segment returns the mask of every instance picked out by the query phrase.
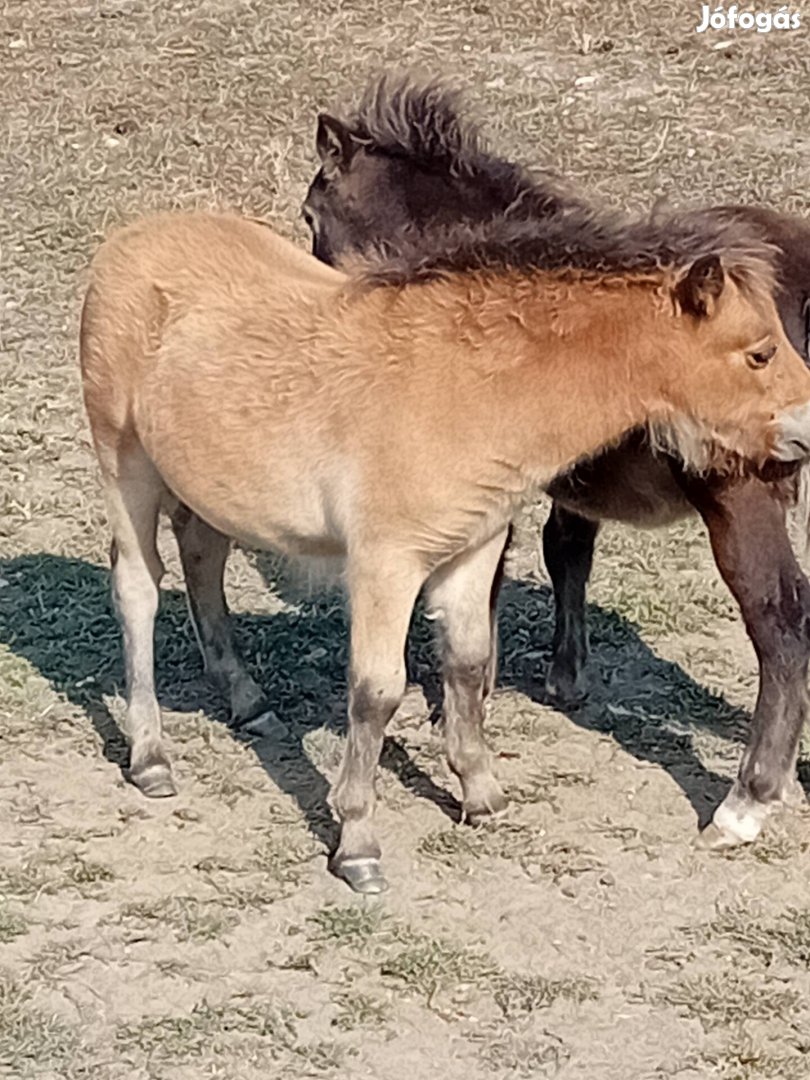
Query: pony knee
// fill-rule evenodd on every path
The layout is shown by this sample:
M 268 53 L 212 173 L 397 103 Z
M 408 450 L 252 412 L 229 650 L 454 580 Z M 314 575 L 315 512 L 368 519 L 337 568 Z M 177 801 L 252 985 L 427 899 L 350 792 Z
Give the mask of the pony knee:
M 399 670 L 372 675 L 366 674 L 353 679 L 350 697 L 350 713 L 351 721 L 370 725 L 375 729 L 384 727 L 399 705 L 404 694 L 406 682 L 404 667 Z
M 436 609 L 432 616 L 436 620 L 445 671 L 457 672 L 461 676 L 472 674 L 480 667 L 490 661 L 492 649 L 494 622 L 491 610 L 479 604 L 464 610 L 457 609 L 451 615 L 443 609 Z
M 492 662 L 491 648 L 464 655 L 452 654 L 445 658 L 444 671 L 445 682 L 457 693 L 463 694 L 465 698 L 483 696 L 490 682 Z
M 350 693 L 348 738 L 340 773 L 333 789 L 333 804 L 342 821 L 362 819 L 370 814 L 374 798 L 374 775 L 382 744 L 385 727 L 401 701 L 405 686 L 404 669 L 401 676 L 395 672 L 372 678 L 367 676 L 353 680 Z
M 155 617 L 159 604 L 159 584 L 164 572 L 163 564 L 157 555 L 150 565 L 140 561 L 129 563 L 120 557 L 116 558 L 112 576 L 112 593 L 113 605 L 119 617 L 125 620 L 133 617 L 150 619 Z
M 405 686 L 404 667 L 402 672 L 395 671 L 372 677 L 368 675 L 353 679 L 350 694 L 349 717 L 349 734 L 340 773 L 332 792 L 332 803 L 342 823 L 357 822 L 370 817 L 374 801 L 374 776 L 382 744 L 385 727 L 401 701 Z
M 156 556 L 154 560 L 144 563 L 133 565 L 118 559 L 113 570 L 112 588 L 114 600 L 118 608 L 132 603 L 157 608 L 159 586 L 165 571 L 161 560 Z

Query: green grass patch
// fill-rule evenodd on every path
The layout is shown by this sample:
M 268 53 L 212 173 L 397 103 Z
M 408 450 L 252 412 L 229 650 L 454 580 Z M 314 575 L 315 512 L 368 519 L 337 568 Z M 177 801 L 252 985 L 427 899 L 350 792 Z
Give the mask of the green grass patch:
M 35 1006 L 32 992 L 21 984 L 7 971 L 0 974 L 0 1069 L 9 1070 L 5 1075 L 17 1078 L 35 1071 L 56 1070 L 71 1057 L 77 1044 L 76 1033 L 57 1017 Z
M 28 932 L 28 922 L 18 913 L 9 909 L 6 904 L 0 901 L 0 944 L 5 944 Z
M 0 893 L 15 899 L 30 901 L 42 894 L 54 894 L 71 889 L 86 897 L 96 896 L 103 890 L 103 886 L 116 879 L 113 871 L 102 864 L 72 852 L 62 853 L 50 849 L 39 853 L 16 866 L 7 866 L 0 868 Z
M 364 944 L 387 927 L 389 917 L 379 906 L 350 905 L 327 905 L 309 917 L 308 922 L 313 929 L 309 939 L 347 945 Z
M 500 820 L 474 828 L 464 825 L 433 831 L 423 836 L 416 847 L 419 853 L 428 858 L 452 867 L 481 859 L 500 858 L 517 863 L 530 874 L 548 878 L 556 884 L 566 877 L 577 877 L 591 872 L 604 870 L 604 866 L 592 851 L 577 844 L 565 842 L 550 842 L 540 834 L 536 823 L 507 822 Z
M 683 975 L 668 986 L 654 990 L 650 999 L 654 1004 L 671 1006 L 681 1014 L 700 1021 L 705 1030 L 736 1027 L 743 1018 L 747 1021 L 770 1020 L 792 1015 L 801 999 L 798 991 L 787 987 L 783 981 L 767 977 L 746 977 L 729 970 L 723 974 L 702 974 L 694 976 Z
M 405 939 L 398 952 L 381 964 L 380 974 L 397 980 L 429 1000 L 438 990 L 463 984 L 487 985 L 500 972 L 491 958 L 479 950 L 456 944 L 445 939 L 415 934 L 409 940 Z
M 179 941 L 198 941 L 215 940 L 223 937 L 239 923 L 240 919 L 237 911 L 216 901 L 187 896 L 172 896 L 153 901 L 133 902 L 122 907 L 117 921 L 149 931 L 160 931 L 167 927 Z
M 579 1004 L 599 998 L 596 980 L 585 978 L 572 978 L 552 979 L 539 975 L 510 974 L 501 973 L 492 980 L 493 996 L 505 1018 L 513 1018 L 527 1015 L 539 1010 L 548 1008 L 559 1000 L 571 1001 Z
M 349 1031 L 364 1027 L 373 1027 L 378 1029 L 385 1025 L 390 1016 L 390 1011 L 387 1003 L 367 994 L 356 991 L 344 991 L 333 995 L 332 999 L 337 1007 L 337 1012 L 332 1021 L 333 1026 L 343 1031 Z
M 691 932 L 693 936 L 705 936 L 708 940 L 719 939 L 732 942 L 749 954 L 769 964 L 778 958 L 798 967 L 810 968 L 810 908 L 790 908 L 775 919 L 766 919 L 752 915 L 742 906 L 723 909 L 710 923 Z

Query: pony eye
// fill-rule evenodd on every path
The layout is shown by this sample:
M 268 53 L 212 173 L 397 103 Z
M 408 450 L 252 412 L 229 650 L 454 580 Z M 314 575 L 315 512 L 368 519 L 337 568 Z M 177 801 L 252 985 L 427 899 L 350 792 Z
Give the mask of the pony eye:
M 306 224 L 311 231 L 316 235 L 318 227 L 316 215 L 306 206 L 302 210 L 302 215 Z
M 777 351 L 777 347 L 775 344 L 765 349 L 753 352 L 747 354 L 747 361 L 750 367 L 757 369 L 765 368 Z

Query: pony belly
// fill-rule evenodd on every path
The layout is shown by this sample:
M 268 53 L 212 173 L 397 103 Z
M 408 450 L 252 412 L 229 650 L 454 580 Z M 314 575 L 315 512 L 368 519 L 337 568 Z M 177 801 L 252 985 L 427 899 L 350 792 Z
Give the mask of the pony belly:
M 688 515 L 693 509 L 674 477 L 670 465 L 647 448 L 629 445 L 613 449 L 583 463 L 564 475 L 555 478 L 547 487 L 548 494 L 567 509 L 591 520 L 612 520 L 642 527 L 651 527 L 667 525 Z
M 220 414 L 205 425 L 199 409 L 178 418 L 177 408 L 168 419 L 155 407 L 137 424 L 140 441 L 169 491 L 215 529 L 249 547 L 276 551 L 290 557 L 336 558 L 345 556 L 352 519 L 353 467 L 334 448 L 293 428 L 280 432 L 263 417 L 241 416 L 226 399 Z
M 274 551 L 292 558 L 341 559 L 346 556 L 346 543 L 343 537 L 330 531 L 324 519 L 315 512 L 308 514 L 305 507 L 297 507 L 295 514 L 283 515 L 263 512 L 255 506 L 247 506 L 231 501 L 214 503 L 204 498 L 195 498 L 193 493 L 173 492 L 200 517 L 222 533 L 248 547 Z M 273 506 L 269 500 L 265 505 Z
M 158 468 L 165 483 L 171 493 L 217 530 L 249 547 L 275 551 L 288 557 L 341 558 L 346 554 L 346 539 L 340 519 L 330 511 L 330 493 L 318 479 L 297 474 L 287 481 L 252 470 L 230 473 L 209 470 L 181 471 L 163 468 L 158 461 Z

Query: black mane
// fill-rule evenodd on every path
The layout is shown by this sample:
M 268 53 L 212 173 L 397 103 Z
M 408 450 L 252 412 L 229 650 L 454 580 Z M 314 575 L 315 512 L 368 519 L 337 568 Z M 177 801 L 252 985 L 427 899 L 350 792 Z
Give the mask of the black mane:
M 577 205 L 580 200 L 566 189 L 564 182 L 551 171 L 533 172 L 493 154 L 486 146 L 478 123 L 464 112 L 462 91 L 437 78 L 421 83 L 409 74 L 394 76 L 384 75 L 367 87 L 358 107 L 349 115 L 346 124 L 368 152 L 405 159 L 430 171 L 441 172 L 491 192 L 496 211 L 520 218 L 556 211 L 566 205 Z
M 408 73 L 394 77 L 384 76 L 369 85 L 347 123 L 354 136 L 363 143 L 366 152 L 396 157 L 486 190 L 493 214 L 481 223 L 462 222 L 418 232 L 407 230 L 369 253 L 357 279 L 366 284 L 400 284 L 429 281 L 450 273 L 478 271 L 574 271 L 604 275 L 653 272 L 684 267 L 702 257 L 719 256 L 727 273 L 742 286 L 773 288 L 776 249 L 764 241 L 762 228 L 733 214 L 701 211 L 673 214 L 653 213 L 638 219 L 589 202 L 551 172 L 533 173 L 488 151 L 478 124 L 462 113 L 462 93 L 440 79 L 420 82 Z
M 580 205 L 532 220 L 495 219 L 479 225 L 459 224 L 420 236 L 405 235 L 394 244 L 382 246 L 362 269 L 360 279 L 367 283 L 397 285 L 434 280 L 452 273 L 491 272 L 574 271 L 601 275 L 657 272 L 685 267 L 703 257 L 718 257 L 731 278 L 744 288 L 772 290 L 777 249 L 764 240 L 760 229 L 730 216 L 710 215 L 703 211 L 632 218 L 623 214 Z

